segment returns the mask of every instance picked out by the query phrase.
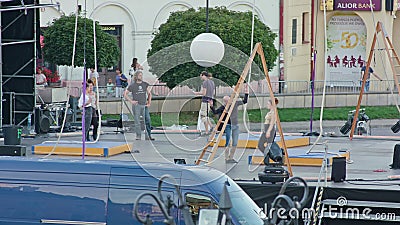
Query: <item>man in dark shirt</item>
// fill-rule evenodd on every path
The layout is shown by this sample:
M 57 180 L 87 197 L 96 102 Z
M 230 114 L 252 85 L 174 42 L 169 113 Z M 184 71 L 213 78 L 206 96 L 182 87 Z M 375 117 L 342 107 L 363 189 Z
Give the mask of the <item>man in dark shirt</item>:
M 369 91 L 370 83 L 370 77 L 371 73 L 373 75 L 381 81 L 383 80 L 376 74 L 375 74 L 373 69 L 371 68 L 373 67 L 369 67 L 369 72 L 367 76 L 366 81 L 364 88 L 365 93 L 366 92 Z M 366 69 L 366 66 L 363 66 L 361 70 L 361 78 L 360 85 L 362 85 L 362 83 Z
M 200 112 L 200 117 L 205 126 L 205 133 L 208 134 L 211 129 L 212 125 L 210 120 L 209 117 L 209 112 L 210 104 L 213 100 L 215 91 L 215 85 L 211 78 L 212 77 L 211 73 L 209 73 L 205 71 L 201 72 L 200 77 L 203 82 L 202 84 L 202 88 L 200 92 L 194 92 L 194 94 L 202 96 Z
M 238 100 L 233 107 L 230 117 L 230 118 L 227 122 L 228 124 L 226 125 L 225 132 L 226 141 L 225 148 L 225 159 L 227 163 L 236 163 L 237 161 L 233 158 L 237 147 L 239 136 L 239 132 L 240 132 L 239 128 L 238 117 L 238 108 L 239 106 L 247 103 L 248 99 L 248 95 L 249 93 L 247 84 L 245 84 L 244 91 L 245 91 L 245 95 L 243 99 L 244 100 Z M 212 104 L 211 109 L 215 115 L 219 113 L 220 117 L 225 109 L 226 104 L 229 102 L 230 98 L 229 96 L 224 96 L 223 99 L 224 104 L 219 107 L 218 109 L 214 109 L 214 107 Z M 232 135 L 232 147 L 230 150 L 229 146 L 231 137 Z M 221 128 L 218 130 L 222 129 L 222 125 L 221 123 Z M 226 110 L 229 111 L 229 109 Z M 227 115 L 226 113 L 225 116 Z
M 143 81 L 143 72 L 139 70 L 134 73 L 133 81 L 124 92 L 124 96 L 128 101 L 132 103 L 132 109 L 134 116 L 134 121 L 136 136 L 136 140 L 141 140 L 141 134 L 140 117 L 144 118 L 146 129 L 145 140 L 154 140 L 151 135 L 151 123 L 149 111 L 148 107 L 151 105 L 151 92 L 148 83 Z M 128 97 L 130 91 L 132 94 L 132 98 Z

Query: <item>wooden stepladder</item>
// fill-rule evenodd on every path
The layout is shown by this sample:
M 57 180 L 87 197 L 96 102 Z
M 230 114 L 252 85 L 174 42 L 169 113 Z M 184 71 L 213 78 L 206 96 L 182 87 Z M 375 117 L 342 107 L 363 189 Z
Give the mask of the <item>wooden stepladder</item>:
M 349 137 L 352 139 L 354 134 L 354 130 L 355 130 L 359 113 L 364 92 L 364 88 L 366 83 L 366 81 L 369 75 L 369 70 L 378 36 L 380 32 L 385 46 L 385 50 L 387 54 L 391 68 L 395 85 L 400 96 L 400 89 L 398 80 L 400 76 L 400 64 L 400 60 L 388 35 L 384 27 L 382 22 L 377 22 L 376 29 L 371 46 L 370 52 L 366 64 L 366 69 L 363 78 L 357 105 L 353 120 Z M 399 69 L 398 73 L 396 69 Z
M 281 142 L 284 150 L 285 156 L 285 162 L 288 167 L 289 173 L 292 177 L 292 171 L 284 138 L 277 109 L 274 99 L 275 99 L 269 75 L 263 50 L 261 43 L 257 43 L 254 48 L 248 60 L 244 69 L 241 74 L 237 83 L 234 88 L 233 92 L 230 97 L 230 99 L 226 105 L 224 110 L 212 132 L 211 132 L 209 141 L 203 149 L 196 161 L 196 165 L 200 165 L 203 161 L 207 166 L 211 164 L 217 152 L 218 148 L 218 144 L 220 141 L 226 128 L 227 122 L 229 119 L 233 110 L 235 104 L 239 96 L 241 88 L 245 80 L 250 69 L 252 63 L 257 53 L 260 57 L 262 62 L 264 74 L 265 74 L 268 85 L 270 97 L 273 105 L 275 109 L 275 115 L 277 115 L 277 127 L 281 138 Z M 207 153 L 209 153 L 207 160 L 203 159 Z M 222 128 L 218 133 L 218 128 L 222 123 Z M 212 146 L 211 150 L 209 148 Z

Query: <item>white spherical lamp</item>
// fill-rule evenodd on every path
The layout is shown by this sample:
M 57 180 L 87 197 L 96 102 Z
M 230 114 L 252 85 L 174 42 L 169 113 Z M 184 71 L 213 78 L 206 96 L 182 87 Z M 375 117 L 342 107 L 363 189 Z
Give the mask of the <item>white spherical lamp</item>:
M 211 67 L 219 63 L 222 59 L 224 55 L 224 45 L 221 39 L 216 35 L 212 33 L 202 33 L 195 37 L 192 42 L 190 48 L 190 53 L 193 60 L 199 65 L 203 67 Z

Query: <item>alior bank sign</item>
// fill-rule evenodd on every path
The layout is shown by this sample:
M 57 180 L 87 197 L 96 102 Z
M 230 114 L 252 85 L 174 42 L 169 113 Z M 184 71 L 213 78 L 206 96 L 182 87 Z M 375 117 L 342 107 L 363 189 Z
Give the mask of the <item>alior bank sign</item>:
M 320 3 L 320 9 L 323 10 L 324 1 L 325 1 L 327 11 L 328 10 L 349 11 L 370 11 L 371 9 L 371 4 L 374 11 L 380 11 L 381 9 L 381 0 L 371 0 L 373 1 L 368 0 L 321 0 Z

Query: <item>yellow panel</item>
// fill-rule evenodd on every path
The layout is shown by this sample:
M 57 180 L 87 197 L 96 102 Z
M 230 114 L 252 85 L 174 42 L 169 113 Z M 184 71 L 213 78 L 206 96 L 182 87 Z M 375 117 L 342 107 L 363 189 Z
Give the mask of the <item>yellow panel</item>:
M 285 141 L 287 148 L 298 147 L 304 146 L 308 146 L 310 143 L 310 138 L 308 137 L 299 137 L 299 138 L 287 140 L 286 138 Z M 238 139 L 238 146 L 236 147 L 243 148 L 249 148 L 256 149 L 258 145 L 258 140 L 244 140 L 240 139 L 239 141 Z M 218 146 L 221 147 L 225 146 L 226 141 L 223 139 L 221 139 Z M 281 141 L 278 141 L 277 143 L 281 148 L 282 146 L 282 145 Z
M 290 162 L 292 166 L 321 166 L 323 161 L 323 159 L 321 158 L 301 158 L 295 157 L 297 158 L 291 158 L 289 157 Z M 264 157 L 262 156 L 252 156 L 251 160 L 251 164 L 256 165 L 263 165 L 264 163 L 263 164 Z M 351 159 L 350 158 L 350 152 L 347 152 L 349 151 L 338 154 L 341 156 L 330 157 L 328 158 L 330 166 L 332 163 L 333 158 L 338 157 L 346 157 L 347 160 Z M 270 160 L 271 163 L 274 161 Z
M 34 154 L 48 154 L 51 152 L 53 153 L 51 154 L 64 155 L 74 155 L 74 156 L 78 155 L 82 155 L 82 148 L 77 148 L 61 146 L 57 146 L 53 152 L 51 151 L 53 150 L 53 146 L 35 146 L 34 149 Z M 101 148 L 86 148 L 85 151 L 85 155 L 92 156 L 104 156 L 104 150 Z
M 81 156 L 82 154 L 82 148 L 80 147 L 64 146 L 57 146 L 53 152 L 53 146 L 34 146 L 34 154 L 48 154 L 51 152 L 56 155 L 64 155 Z M 126 152 L 132 149 L 132 145 L 131 145 L 130 149 L 128 144 L 124 144 L 122 145 L 117 146 L 109 148 L 108 149 L 108 154 L 107 156 L 110 156 Z M 85 149 L 85 155 L 90 156 L 106 156 L 106 152 L 105 153 L 106 148 L 90 148 L 90 147 Z
M 115 147 L 109 148 L 108 152 L 108 156 L 110 156 L 122 153 L 127 152 L 133 148 L 133 145 L 124 144 L 124 145 L 117 146 Z

